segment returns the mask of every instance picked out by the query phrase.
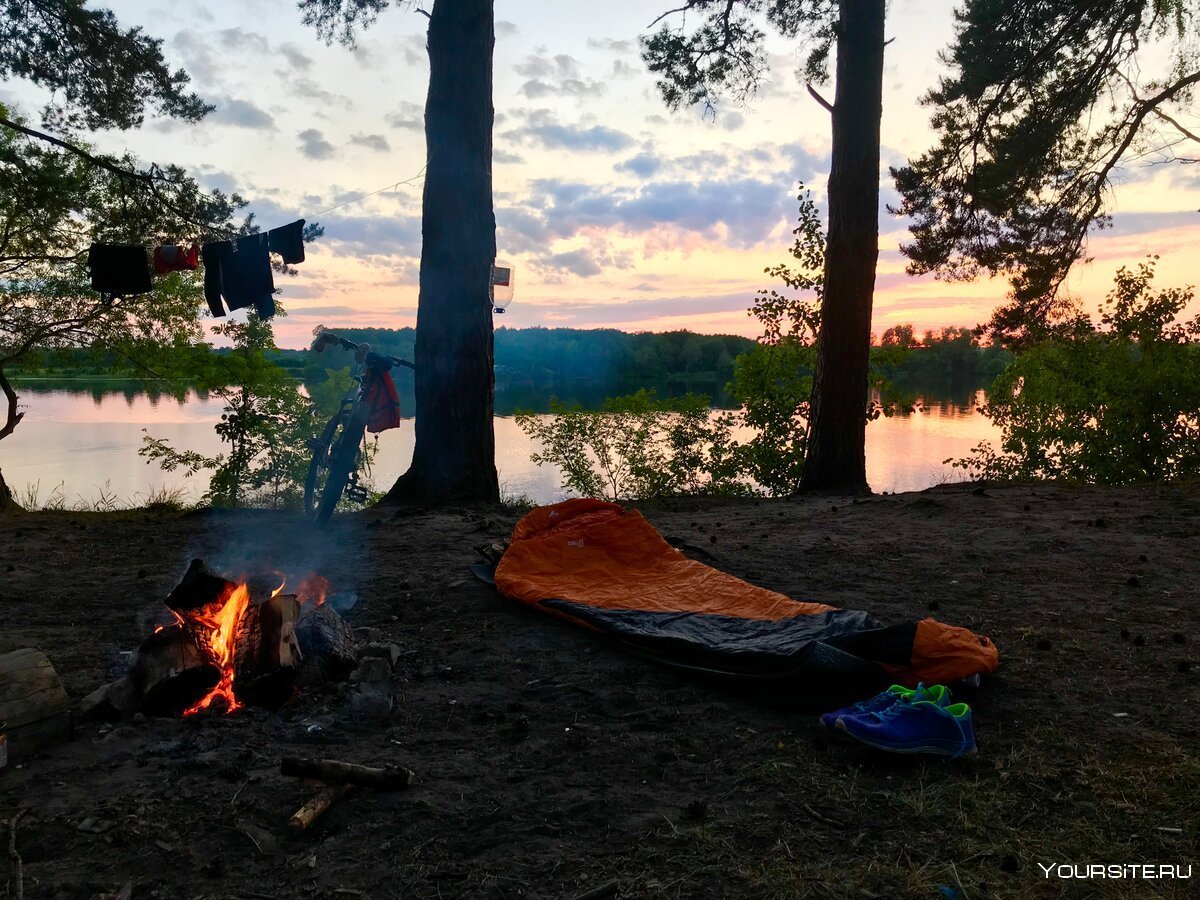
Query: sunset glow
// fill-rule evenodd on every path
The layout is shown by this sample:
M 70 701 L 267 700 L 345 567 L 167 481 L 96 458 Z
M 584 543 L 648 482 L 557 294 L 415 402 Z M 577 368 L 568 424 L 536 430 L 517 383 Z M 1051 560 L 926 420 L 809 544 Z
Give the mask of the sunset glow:
M 798 47 L 771 37 L 772 72 L 748 107 L 724 106 L 709 120 L 697 109 L 667 113 L 638 54 L 637 39 L 660 9 L 630 0 L 601 4 L 553 4 L 513 0 L 496 8 L 494 179 L 499 253 L 516 264 L 516 299 L 498 325 L 596 327 L 758 334 L 745 312 L 755 291 L 769 283 L 762 269 L 786 258 L 798 179 L 807 182 L 822 205 L 829 153 L 829 118 L 795 78 Z M 180 17 L 149 0 L 116 0 L 111 6 L 120 19 L 148 23 L 148 31 L 164 38 L 167 58 L 191 73 L 195 89 L 218 109 L 197 127 L 157 118 L 136 132 L 100 135 L 98 147 L 184 165 L 206 185 L 245 195 L 264 228 L 306 217 L 327 227 L 295 278 L 281 282 L 289 316 L 276 326 L 280 346 L 301 347 L 314 324 L 401 327 L 415 324 L 421 193 L 419 180 L 325 212 L 382 186 L 412 180 L 425 163 L 422 116 L 428 69 L 424 48 L 425 19 L 410 8 L 389 8 L 353 50 L 322 44 L 289 3 L 217 0 Z M 1116 267 L 1158 252 L 1160 284 L 1195 282 L 1193 253 L 1200 219 L 1200 166 L 1163 166 L 1145 157 L 1123 169 L 1114 199 L 1115 227 L 1090 239 L 1091 265 L 1077 267 L 1068 286 L 1092 308 L 1104 296 Z M 929 146 L 928 113 L 917 101 L 939 76 L 937 53 L 952 37 L 951 5 L 937 0 L 898 0 L 890 6 L 883 125 L 883 166 L 900 163 Z M 1007 290 L 1004 281 L 949 284 L 906 276 L 898 245 L 907 237 L 903 223 L 883 213 L 874 329 L 911 321 L 918 330 L 982 322 Z M 4 99 L 32 114 L 43 102 L 37 90 L 23 84 L 6 88 Z M 896 200 L 890 178 L 884 177 L 882 201 Z

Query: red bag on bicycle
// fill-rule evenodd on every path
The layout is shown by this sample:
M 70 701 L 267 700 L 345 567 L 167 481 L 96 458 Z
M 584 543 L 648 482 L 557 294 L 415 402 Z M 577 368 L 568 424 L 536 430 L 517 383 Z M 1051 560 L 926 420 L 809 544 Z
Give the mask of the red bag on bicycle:
M 400 426 L 400 405 L 399 396 L 393 380 L 388 372 L 380 372 L 373 378 L 365 399 L 369 410 L 367 425 L 367 432 L 376 433 Z

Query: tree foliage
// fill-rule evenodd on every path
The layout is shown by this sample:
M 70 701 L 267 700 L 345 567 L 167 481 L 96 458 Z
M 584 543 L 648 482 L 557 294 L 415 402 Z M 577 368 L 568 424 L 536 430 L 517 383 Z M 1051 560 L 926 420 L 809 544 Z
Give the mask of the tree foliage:
M 210 457 L 193 450 L 174 448 L 164 440 L 146 434 L 139 454 L 168 472 L 181 471 L 187 478 L 205 470 L 211 479 L 203 500 L 212 505 L 230 507 L 253 505 L 275 508 L 297 506 L 302 498 L 303 485 L 312 452 L 307 442 L 321 427 L 319 404 L 304 394 L 286 371 L 266 356 L 274 347 L 271 327 L 251 311 L 246 322 L 229 321 L 214 330 L 232 342 L 232 351 L 223 354 L 196 353 L 186 367 L 199 388 L 216 392 L 225 399 L 225 406 L 215 431 L 228 450 Z M 348 372 L 340 372 L 326 381 L 326 394 L 345 389 L 349 382 Z
M 995 312 L 989 328 L 1008 340 L 1037 335 L 1048 324 L 1072 318 L 1075 308 L 1060 286 L 1071 266 L 1084 255 L 1088 231 L 1111 224 L 1106 212 L 1115 176 L 1133 160 L 1196 162 L 1200 154 L 1200 136 L 1183 115 L 1200 82 L 1200 4 L 1195 0 L 1118 0 L 1102 4 L 1088 0 L 966 0 L 958 10 L 956 40 L 944 58 L 951 71 L 923 100 L 932 107 L 936 146 L 906 166 L 892 170 L 903 202 L 894 211 L 912 218 L 912 241 L 903 247 L 912 274 L 932 273 L 949 280 L 972 279 L 983 273 L 1010 278 L 1010 302 Z
M 712 112 L 724 96 L 741 103 L 753 96 L 767 71 L 766 34 L 757 22 L 763 20 L 782 36 L 791 39 L 802 38 L 809 47 L 802 75 L 811 81 L 824 82 L 828 76 L 828 60 L 835 36 L 838 4 L 835 0 L 689 0 L 682 6 L 660 16 L 653 24 L 662 26 L 652 35 L 641 37 L 643 56 L 668 109 L 700 104 Z M 701 22 L 690 30 L 687 14 L 695 13 Z M 673 27 L 667 17 L 682 13 L 679 24 Z
M 749 486 L 740 479 L 728 415 L 711 416 L 708 397 L 693 395 L 667 400 L 657 398 L 652 391 L 642 390 L 632 395 L 608 400 L 600 410 L 585 410 L 553 401 L 550 416 L 519 413 L 515 421 L 542 448 L 530 457 L 537 465 L 552 464 L 561 470 L 564 488 L 579 495 L 612 499 L 647 499 L 681 494 L 742 495 L 750 492 Z
M 190 78 L 182 69 L 170 70 L 161 52 L 161 40 L 147 36 L 140 27 L 123 28 L 110 10 L 89 8 L 84 0 L 0 0 L 0 79 L 21 78 L 50 91 L 52 98 L 43 111 L 43 122 L 60 130 L 83 128 L 94 130 L 103 128 L 130 129 L 142 125 L 147 107 L 162 115 L 187 121 L 197 121 L 213 108 L 186 90 Z
M 1148 481 L 1192 480 L 1200 476 L 1200 315 L 1184 321 L 1179 317 L 1196 296 L 1191 288 L 1153 290 L 1154 256 L 1134 269 L 1120 268 L 1097 324 L 1081 316 L 1055 336 L 1021 351 L 994 384 L 984 411 L 1001 430 L 1000 449 L 982 443 L 969 458 L 953 462 L 976 477 L 1004 479 L 1053 479 L 1084 483 L 1121 484 Z

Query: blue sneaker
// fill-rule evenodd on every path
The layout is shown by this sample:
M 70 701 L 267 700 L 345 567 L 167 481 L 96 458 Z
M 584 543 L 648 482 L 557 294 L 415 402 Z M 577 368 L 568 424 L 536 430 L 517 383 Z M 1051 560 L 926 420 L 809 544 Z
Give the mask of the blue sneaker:
M 923 684 L 919 684 L 916 689 L 909 689 L 899 685 L 893 685 L 879 694 L 867 700 L 822 715 L 819 720 L 827 730 L 834 731 L 837 722 L 841 717 L 866 713 L 880 712 L 899 702 L 912 702 L 916 700 L 926 700 L 940 706 L 948 706 L 951 702 L 951 694 L 949 689 L 942 685 L 936 685 L 926 688 Z
M 927 753 L 952 758 L 976 752 L 976 745 L 970 708 L 965 702 L 943 707 L 932 702 L 920 700 L 912 702 L 899 702 L 881 711 L 845 716 L 837 720 L 835 727 L 840 731 L 866 745 L 885 751 L 906 754 Z

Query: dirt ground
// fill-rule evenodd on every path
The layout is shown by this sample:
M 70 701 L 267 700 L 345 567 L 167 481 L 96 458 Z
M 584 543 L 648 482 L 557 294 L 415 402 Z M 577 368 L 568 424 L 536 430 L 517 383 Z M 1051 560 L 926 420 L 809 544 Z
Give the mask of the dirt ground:
M 375 510 L 339 518 L 327 535 L 313 536 L 295 516 L 260 512 L 46 513 L 0 518 L 0 652 L 31 645 L 46 651 L 75 699 L 112 677 L 138 640 L 136 608 L 165 596 L 194 555 L 227 569 L 256 558 L 288 570 L 316 569 L 359 599 L 346 618 L 400 646 L 394 711 L 382 723 L 352 719 L 341 687 L 304 694 L 281 712 L 77 725 L 75 739 L 0 775 L 0 817 L 28 808 L 17 833 L 27 897 L 238 898 L 570 898 L 617 881 L 618 897 L 1185 897 L 1200 891 L 1200 489 L 947 488 L 906 495 L 795 501 L 682 501 L 641 508 L 660 531 L 708 563 L 794 597 L 869 610 L 887 621 L 931 615 L 991 636 L 1001 650 L 1001 670 L 972 695 L 980 753 L 954 763 L 882 756 L 823 736 L 814 717 L 715 689 L 631 657 L 579 630 L 506 601 L 467 575 L 477 545 L 506 536 L 520 513 L 504 509 Z M 278 773 L 286 753 L 407 765 L 420 781 L 405 792 L 350 794 L 307 833 L 290 836 L 286 822 L 311 789 Z M 1074 882 L 1045 877 L 1038 864 L 1149 863 L 1193 866 L 1193 880 Z

